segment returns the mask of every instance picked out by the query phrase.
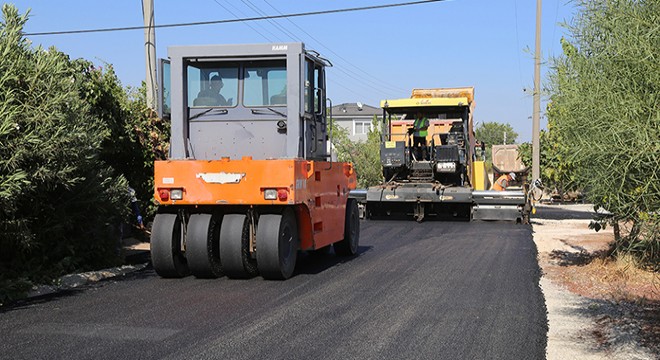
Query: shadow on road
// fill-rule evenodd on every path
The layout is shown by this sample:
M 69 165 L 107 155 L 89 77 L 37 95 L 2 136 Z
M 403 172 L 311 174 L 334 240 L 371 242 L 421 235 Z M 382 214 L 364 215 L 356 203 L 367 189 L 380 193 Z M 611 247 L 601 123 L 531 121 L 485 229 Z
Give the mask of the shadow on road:
M 459 213 L 448 212 L 444 213 L 438 213 L 428 214 L 423 218 L 422 222 L 469 222 L 470 220 L 469 214 L 463 213 Z M 416 220 L 412 214 L 404 213 L 399 213 L 395 212 L 388 215 L 387 214 L 377 215 L 373 215 L 366 220 L 373 221 L 406 221 L 415 222 Z
M 317 274 L 337 265 L 351 261 L 371 250 L 373 246 L 359 246 L 356 256 L 337 256 L 332 250 L 326 254 L 314 254 L 311 252 L 299 251 L 294 276 L 300 274 L 306 274 L 310 275 Z M 121 279 L 123 280 L 136 279 L 140 279 L 157 276 L 152 266 L 149 251 L 136 251 L 126 257 L 125 264 L 137 264 L 148 263 L 147 267 L 143 270 L 128 274 Z
M 330 268 L 353 260 L 364 254 L 372 249 L 372 246 L 359 246 L 358 249 L 357 254 L 353 256 L 338 256 L 331 252 L 327 254 L 313 254 L 309 252 L 301 252 L 298 254 L 298 258 L 294 274 L 294 276 L 301 274 L 313 275 L 318 274 Z
M 563 220 L 572 219 L 589 220 L 593 219 L 598 214 L 593 210 L 593 206 L 579 204 L 573 205 L 567 205 L 545 205 L 537 206 L 536 214 L 531 215 L 531 220 L 537 219 L 552 220 Z
M 150 263 L 150 252 L 147 250 L 135 250 L 129 249 L 131 250 L 124 250 L 124 261 L 125 265 L 135 265 L 139 264 Z
M 90 281 L 82 285 L 71 288 L 61 288 L 54 291 L 54 292 L 15 301 L 0 307 L 0 314 L 12 311 L 27 309 L 33 306 L 49 302 L 55 300 L 77 296 L 90 289 L 101 287 L 113 282 L 122 281 L 140 280 L 157 276 L 153 270 L 147 251 L 147 256 L 146 260 L 140 263 L 149 262 L 145 268 L 122 275 L 107 278 L 96 281 Z
M 18 300 L 1 307 L 0 308 L 0 314 L 1 314 L 13 311 L 26 310 L 35 305 L 43 304 L 57 299 L 66 298 L 76 296 L 84 292 L 84 291 L 90 287 L 86 286 L 74 289 L 63 290 L 53 293 L 22 300 Z

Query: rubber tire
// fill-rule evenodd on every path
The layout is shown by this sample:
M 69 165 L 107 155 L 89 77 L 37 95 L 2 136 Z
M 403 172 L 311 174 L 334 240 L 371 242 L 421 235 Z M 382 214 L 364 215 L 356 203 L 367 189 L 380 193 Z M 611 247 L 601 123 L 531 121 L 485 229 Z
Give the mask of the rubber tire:
M 283 280 L 292 276 L 295 267 L 299 245 L 299 237 L 296 218 L 295 214 L 292 209 L 286 208 L 281 215 L 277 214 L 264 214 L 260 216 L 257 228 L 257 258 L 258 270 L 264 279 L 279 280 Z
M 180 249 L 181 244 L 182 224 L 181 218 L 176 214 L 157 214 L 152 225 L 152 232 L 150 242 L 151 261 L 154 269 L 159 276 L 166 278 L 180 278 L 189 275 L 189 270 L 186 258 Z
M 360 226 L 359 221 L 359 213 L 357 203 L 354 199 L 348 199 L 346 209 L 344 232 L 344 239 L 334 244 L 335 253 L 340 256 L 352 256 L 358 253 Z
M 222 269 L 219 248 L 219 238 L 221 221 L 221 217 L 208 214 L 194 214 L 190 216 L 187 229 L 186 254 L 190 271 L 196 278 L 216 278 L 222 276 Z
M 220 257 L 222 261 L 223 271 L 228 278 L 249 278 L 258 275 L 258 270 L 256 260 L 251 258 L 249 250 L 249 218 L 244 214 L 228 214 L 224 216 L 220 233 Z

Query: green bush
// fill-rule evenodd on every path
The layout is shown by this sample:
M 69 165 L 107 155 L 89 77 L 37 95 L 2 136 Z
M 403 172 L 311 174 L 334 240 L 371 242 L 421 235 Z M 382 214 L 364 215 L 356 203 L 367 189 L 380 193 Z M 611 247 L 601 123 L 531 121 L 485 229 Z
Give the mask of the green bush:
M 32 48 L 22 31 L 29 14 L 20 15 L 14 6 L 2 5 L 3 20 L 0 24 L 0 249 L 0 303 L 24 291 L 34 282 L 43 282 L 65 273 L 118 264 L 118 224 L 129 216 L 128 178 L 144 199 L 151 199 L 152 160 L 168 151 L 162 141 L 168 125 L 155 121 L 136 91 L 127 96 L 110 67 L 104 71 L 83 60 L 70 60 L 68 56 L 54 49 Z
M 89 62 L 82 60 L 76 60 L 81 78 L 78 82 L 83 100 L 91 105 L 91 113 L 106 124 L 110 132 L 102 144 L 102 152 L 100 158 L 119 173 L 124 175 L 136 193 L 144 219 L 152 218 L 157 208 L 153 200 L 153 172 L 154 160 L 161 160 L 166 158 L 168 150 L 169 122 L 160 120 L 156 113 L 148 108 L 146 101 L 146 88 L 144 84 L 138 89 L 124 89 L 115 74 L 111 65 L 107 65 L 105 71 L 96 68 Z M 132 216 L 125 221 L 130 224 L 135 224 L 136 220 Z
M 576 183 L 576 170 L 571 158 L 569 150 L 562 140 L 555 128 L 551 120 L 548 125 L 548 130 L 540 132 L 540 172 L 543 186 L 551 190 L 555 190 L 562 195 L 567 192 L 580 190 Z M 532 143 L 524 143 L 519 145 L 519 157 L 525 166 L 532 167 Z
M 380 146 L 381 142 L 380 137 L 381 132 L 380 129 L 381 125 L 375 115 L 372 121 L 373 129 L 368 133 L 368 137 L 366 141 L 353 141 L 348 138 L 348 130 L 332 124 L 333 139 L 332 143 L 337 151 L 338 160 L 353 163 L 357 176 L 357 188 L 366 188 L 381 183 L 383 179 L 380 157 Z

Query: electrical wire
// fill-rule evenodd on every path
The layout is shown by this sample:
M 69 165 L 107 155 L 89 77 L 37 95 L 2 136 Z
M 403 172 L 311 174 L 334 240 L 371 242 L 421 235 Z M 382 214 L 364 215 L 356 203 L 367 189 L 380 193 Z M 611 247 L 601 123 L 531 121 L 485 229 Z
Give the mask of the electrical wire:
M 270 24 L 282 33 L 287 36 L 294 41 L 304 42 L 303 39 L 297 36 L 292 32 L 287 29 L 282 25 L 278 23 L 275 19 L 266 19 Z M 241 2 L 257 14 L 263 16 L 268 16 L 256 6 L 252 2 L 248 0 L 241 0 Z M 339 67 L 333 67 L 338 71 L 346 75 L 350 78 L 349 74 Z M 340 84 L 334 81 L 335 84 L 339 84 L 339 86 L 344 88 L 354 93 L 356 93 L 347 87 Z M 274 8 L 275 11 L 281 14 L 278 10 Z M 368 90 L 373 91 L 373 88 L 369 88 Z M 240 12 L 244 14 L 246 13 Z
M 331 83 L 344 89 L 360 97 L 361 97 L 365 94 L 355 91 L 355 89 L 342 84 L 343 83 L 338 82 L 333 78 L 327 78 L 328 83 Z
M 524 87 L 522 77 L 522 70 L 520 56 L 520 48 L 519 39 L 518 22 L 517 1 L 518 0 L 514 0 L 514 12 L 515 20 L 516 42 L 516 53 L 518 62 L 519 74 L 519 79 L 521 88 L 524 92 Z
M 344 67 L 341 63 L 335 62 L 333 69 L 339 72 L 337 76 L 333 76 L 334 84 L 356 94 L 356 92 L 340 83 L 343 78 L 344 82 L 353 83 L 352 87 L 360 87 L 364 89 L 364 93 L 375 94 L 381 94 L 383 98 L 392 95 L 383 89 L 384 87 L 395 88 L 390 85 L 382 85 L 378 84 L 361 73 L 356 72 Z M 294 41 L 307 42 L 285 26 L 274 19 L 266 20 L 278 31 Z M 262 10 L 250 0 L 241 0 L 242 3 L 252 11 L 261 16 L 267 16 L 266 13 Z M 325 46 L 317 39 L 289 19 L 287 20 L 308 36 L 317 42 L 323 47 L 335 54 L 337 54 Z M 273 10 L 282 15 L 280 11 L 271 4 L 265 1 Z M 236 7 L 233 8 L 245 16 L 245 13 Z M 405 90 L 395 89 L 394 92 L 405 92 Z M 349 61 L 341 58 L 350 65 Z M 354 81 L 358 78 L 362 79 L 359 81 Z M 366 72 L 362 71 L 367 76 Z
M 345 78 L 355 86 L 365 88 L 366 92 L 371 94 L 378 93 L 386 97 L 390 94 L 383 90 L 383 87 L 388 87 L 393 88 L 393 86 L 389 85 L 384 86 L 377 83 L 362 74 L 363 73 L 367 75 L 366 72 L 359 73 L 343 67 L 340 63 L 335 62 L 333 69 L 339 72 L 338 76 L 332 78 L 336 79 Z M 269 19 L 268 21 L 278 30 L 295 41 L 305 42 L 302 38 L 298 36 L 281 24 L 280 24 L 275 20 Z M 318 43 L 321 47 L 325 48 L 330 52 L 336 55 L 350 65 L 351 63 L 337 54 L 333 51 L 322 44 L 322 42 L 317 39 L 289 19 L 286 19 L 301 31 Z M 253 11 L 261 16 L 266 14 L 257 6 L 249 0 L 240 0 Z M 333 83 L 356 94 L 356 93 L 340 83 L 334 80 Z M 271 4 L 264 0 L 273 10 L 280 14 L 283 14 Z M 395 89 L 396 92 L 405 92 L 405 90 Z M 355 78 L 360 78 L 362 81 L 355 82 Z
M 555 38 L 555 34 L 557 27 L 557 22 L 559 9 L 559 5 L 560 1 L 558 0 L 557 0 L 556 5 L 555 19 L 553 29 L 553 33 L 552 38 L 551 47 L 553 51 L 553 56 L 554 54 L 554 50 L 555 42 L 554 44 Z
M 247 21 L 251 21 L 308 16 L 333 14 L 340 13 L 361 11 L 399 7 L 449 1 L 450 0 L 422 0 L 417 1 L 389 4 L 368 6 L 317 11 L 279 15 L 275 15 L 237 19 L 231 19 L 208 21 L 169 24 L 155 25 L 154 28 L 168 28 L 192 26 L 242 22 Z M 121 27 L 77 30 L 55 31 L 29 33 L 23 34 L 26 36 L 34 36 L 57 35 L 91 33 L 136 30 L 143 30 L 148 27 L 142 26 L 134 26 L 130 27 Z
M 276 20 L 272 19 L 267 19 L 267 21 L 283 33 L 291 38 L 291 39 L 296 40 L 300 42 L 304 42 L 302 40 L 293 33 L 289 31 L 278 23 Z M 267 14 L 261 10 L 251 2 L 248 0 L 241 0 L 243 3 L 254 11 L 259 15 L 263 16 L 267 16 Z
M 248 22 L 243 23 L 254 31 L 267 41 L 269 42 L 273 42 L 271 39 L 262 33 L 254 27 Z M 222 4 L 219 1 L 215 0 L 213 1 L 220 6 L 232 15 L 237 19 L 239 19 L 239 16 L 237 15 Z
M 378 87 L 387 87 L 391 91 L 400 92 L 404 92 L 404 93 L 408 91 L 390 84 L 381 80 L 380 78 L 370 75 L 365 71 L 355 65 L 348 60 L 343 57 L 326 46 L 321 41 L 317 39 L 309 33 L 303 28 L 299 26 L 289 18 L 286 18 L 286 20 L 317 43 L 322 47 L 339 59 L 345 62 L 350 65 L 358 71 L 373 78 L 378 82 L 379 82 Z M 350 70 L 349 68 L 345 70 L 349 72 L 356 76 L 373 83 L 371 80 L 361 76 L 361 74 Z M 263 0 L 264 2 L 279 14 L 282 15 L 282 13 L 277 9 L 267 0 Z

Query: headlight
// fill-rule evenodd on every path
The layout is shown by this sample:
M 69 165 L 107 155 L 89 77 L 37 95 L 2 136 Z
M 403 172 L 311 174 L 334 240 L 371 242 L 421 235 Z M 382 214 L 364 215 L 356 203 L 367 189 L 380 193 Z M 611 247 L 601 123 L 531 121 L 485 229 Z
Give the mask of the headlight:
M 455 172 L 456 170 L 456 163 L 454 162 L 440 162 L 436 164 L 436 171 L 438 172 L 442 172 L 446 173 L 451 172 Z
M 267 200 L 276 200 L 278 195 L 277 189 L 265 189 L 264 192 L 264 199 Z
M 183 196 L 183 189 L 171 189 L 170 192 L 170 198 L 173 200 L 182 200 Z

